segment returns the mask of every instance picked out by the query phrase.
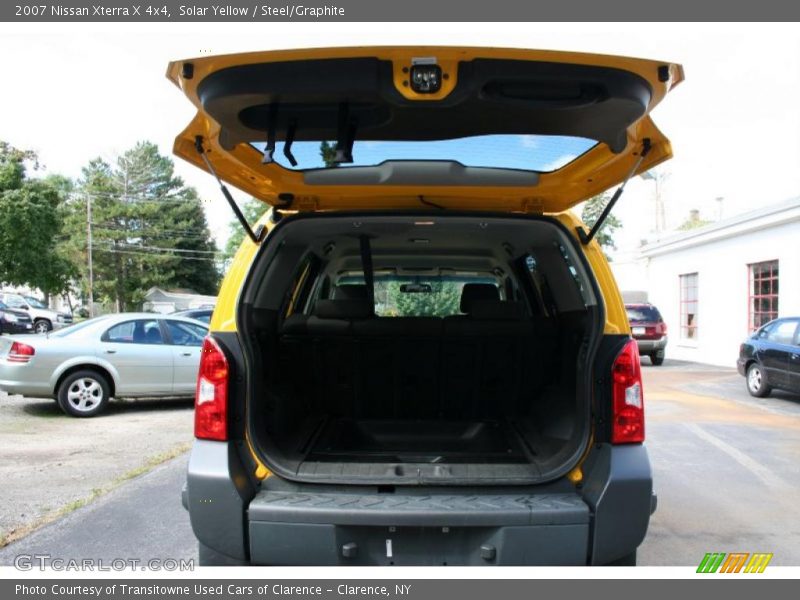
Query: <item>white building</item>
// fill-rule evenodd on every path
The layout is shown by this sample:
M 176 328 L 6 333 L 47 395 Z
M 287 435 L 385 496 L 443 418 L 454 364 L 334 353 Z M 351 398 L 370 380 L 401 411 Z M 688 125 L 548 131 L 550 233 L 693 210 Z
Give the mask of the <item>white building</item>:
M 170 313 L 178 310 L 182 310 L 213 307 L 216 302 L 216 297 L 197 294 L 190 290 L 166 290 L 153 286 L 146 292 L 143 304 L 143 310 L 156 312 L 164 314 Z
M 740 344 L 751 331 L 773 318 L 800 314 L 800 197 L 778 204 L 768 206 L 693 230 L 678 233 L 642 247 L 636 256 L 625 256 L 620 262 L 611 262 L 622 291 L 646 291 L 648 300 L 657 306 L 668 326 L 669 343 L 666 354 L 669 358 L 734 367 Z

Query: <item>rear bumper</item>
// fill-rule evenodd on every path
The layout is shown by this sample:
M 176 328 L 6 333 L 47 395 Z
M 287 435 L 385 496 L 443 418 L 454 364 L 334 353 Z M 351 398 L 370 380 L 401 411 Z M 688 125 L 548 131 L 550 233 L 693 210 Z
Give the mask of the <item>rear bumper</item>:
M 640 355 L 650 354 L 658 352 L 663 352 L 667 345 L 667 336 L 663 336 L 662 338 L 650 340 L 648 339 L 636 339 L 636 340 Z
M 632 553 L 644 538 L 655 503 L 649 461 L 644 446 L 599 446 L 585 463 L 583 487 L 576 488 L 563 481 L 547 486 L 462 491 L 456 486 L 433 490 L 398 486 L 394 493 L 384 494 L 345 486 L 297 485 L 273 476 L 265 480 L 256 493 L 231 443 L 196 441 L 190 459 L 184 502 L 189 511 L 194 532 L 200 542 L 222 554 L 256 564 L 289 565 L 459 565 L 571 565 L 604 564 Z
M 11 323 L 3 321 L 0 325 L 0 333 L 17 334 L 31 333 L 33 330 L 33 326 L 31 322 L 29 322 L 19 323 L 21 322 Z

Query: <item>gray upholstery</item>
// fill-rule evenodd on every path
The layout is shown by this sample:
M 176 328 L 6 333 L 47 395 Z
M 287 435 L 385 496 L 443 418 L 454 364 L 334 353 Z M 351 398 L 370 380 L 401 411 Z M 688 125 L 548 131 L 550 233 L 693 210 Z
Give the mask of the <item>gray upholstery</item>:
M 488 301 L 492 300 L 499 301 L 500 297 L 498 288 L 494 284 L 476 283 L 468 283 L 463 286 L 461 295 L 460 306 L 460 312 L 469 314 L 473 303 L 477 301 Z

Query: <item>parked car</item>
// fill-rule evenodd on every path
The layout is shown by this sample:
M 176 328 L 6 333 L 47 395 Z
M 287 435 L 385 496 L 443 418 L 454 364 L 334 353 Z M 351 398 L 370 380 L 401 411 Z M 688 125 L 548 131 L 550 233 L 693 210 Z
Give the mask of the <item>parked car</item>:
M 737 365 L 738 372 L 745 377 L 746 387 L 751 395 L 757 397 L 767 397 L 773 389 L 779 389 L 800 394 L 800 317 L 774 319 L 757 330 L 741 345 Z
M 649 303 L 625 304 L 626 311 L 631 328 L 632 337 L 637 341 L 640 356 L 649 356 L 653 365 L 658 366 L 663 364 L 668 339 L 667 334 L 667 326 L 657 308 Z
M 212 306 L 211 308 L 202 308 L 182 310 L 171 313 L 171 316 L 179 316 L 200 321 L 208 325 L 214 310 Z
M 33 323 L 33 328 L 36 333 L 45 333 L 49 331 L 56 330 L 69 325 L 73 323 L 73 318 L 71 314 L 54 311 L 50 309 L 40 301 L 35 298 L 29 296 L 25 296 L 12 292 L 0 292 L 0 300 L 12 309 L 28 311 Z
M 38 397 L 53 397 L 64 412 L 75 417 L 92 417 L 102 412 L 112 397 L 145 397 L 190 396 L 194 392 L 203 338 L 208 328 L 201 322 L 178 317 L 165 317 L 144 313 L 125 313 L 94 318 L 40 337 L 3 336 L 0 340 L 0 389 L 10 393 Z
M 7 333 L 31 333 L 33 329 L 33 325 L 30 316 L 26 311 L 11 309 L 0 300 L 0 334 Z
M 362 47 L 271 52 L 197 58 L 171 63 L 167 75 L 195 106 L 197 114 L 175 141 L 176 154 L 272 206 L 256 225 L 237 215 L 247 235 L 221 285 L 210 335 L 204 341 L 195 402 L 195 436 L 183 499 L 198 541 L 200 564 L 330 565 L 405 564 L 533 565 L 633 564 L 656 504 L 645 438 L 643 390 L 638 346 L 630 335 L 623 301 L 595 235 L 605 216 L 589 229 L 570 208 L 671 158 L 671 146 L 648 114 L 683 77 L 679 64 L 584 54 L 477 48 Z M 337 140 L 333 168 L 321 162 L 319 147 L 324 140 Z

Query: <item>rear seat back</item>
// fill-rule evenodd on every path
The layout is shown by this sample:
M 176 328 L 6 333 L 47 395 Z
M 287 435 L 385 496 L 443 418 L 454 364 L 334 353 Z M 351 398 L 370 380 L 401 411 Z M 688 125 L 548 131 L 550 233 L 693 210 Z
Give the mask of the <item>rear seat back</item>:
M 300 378 L 299 389 L 313 388 L 313 402 L 320 411 L 334 415 L 373 419 L 390 418 L 443 418 L 463 420 L 496 417 L 514 412 L 522 405 L 530 405 L 530 396 L 545 376 L 543 356 L 549 351 L 550 336 L 539 336 L 540 327 L 527 317 L 522 303 L 501 301 L 496 287 L 489 284 L 466 284 L 462 296 L 462 315 L 444 318 L 430 317 L 375 317 L 364 286 L 343 286 L 335 288 L 332 300 L 318 300 L 311 316 L 293 315 L 285 320 L 281 342 L 303 361 L 294 376 Z

